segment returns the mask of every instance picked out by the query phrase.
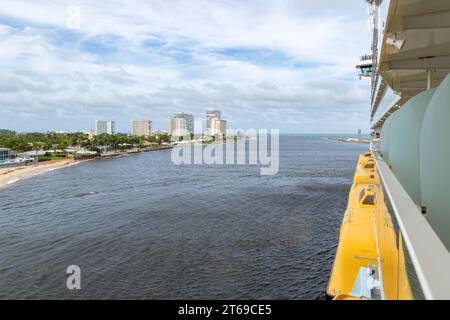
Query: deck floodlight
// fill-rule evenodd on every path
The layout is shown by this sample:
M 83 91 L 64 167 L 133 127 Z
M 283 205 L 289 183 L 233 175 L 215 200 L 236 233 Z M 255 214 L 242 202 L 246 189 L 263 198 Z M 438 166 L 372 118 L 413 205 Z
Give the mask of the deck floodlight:
M 399 40 L 392 37 L 388 37 L 386 41 L 386 43 L 388 46 L 392 46 L 396 48 L 397 50 L 401 50 L 404 44 L 405 40 Z

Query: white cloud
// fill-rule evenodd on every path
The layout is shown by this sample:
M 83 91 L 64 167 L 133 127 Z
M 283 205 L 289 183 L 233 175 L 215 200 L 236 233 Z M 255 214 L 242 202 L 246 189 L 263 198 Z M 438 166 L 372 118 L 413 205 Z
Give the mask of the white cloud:
M 116 117 L 120 129 L 128 130 L 128 120 L 135 117 L 152 118 L 157 126 L 165 127 L 165 118 L 176 111 L 183 110 L 199 116 L 211 105 L 220 108 L 231 121 L 230 126 L 243 127 L 258 125 L 262 127 L 285 127 L 287 131 L 298 131 L 297 121 L 305 124 L 300 131 L 314 131 L 328 129 L 341 132 L 367 126 L 368 84 L 357 80 L 354 68 L 358 56 L 368 48 L 370 41 L 366 27 L 364 2 L 357 3 L 353 0 L 335 1 L 261 1 L 117 1 L 102 2 L 82 1 L 17 1 L 3 0 L 0 4 L 0 19 L 0 66 L 3 71 L 0 75 L 0 126 L 19 130 L 74 129 L 87 129 L 92 127 L 95 119 Z M 66 10 L 68 5 L 79 5 L 81 9 L 81 29 L 75 32 L 66 29 Z M 41 121 L 27 122 L 27 116 Z

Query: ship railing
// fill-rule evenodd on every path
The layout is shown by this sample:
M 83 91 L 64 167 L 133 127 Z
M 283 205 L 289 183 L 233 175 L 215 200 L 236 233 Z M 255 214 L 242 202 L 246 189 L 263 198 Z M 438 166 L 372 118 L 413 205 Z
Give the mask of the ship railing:
M 427 299 L 431 300 L 438 299 L 450 299 L 450 253 L 439 238 L 425 218 L 420 208 L 416 205 L 400 183 L 388 165 L 381 156 L 377 143 L 371 143 L 371 151 L 373 152 L 379 174 L 381 178 L 387 204 L 397 230 L 399 249 L 406 248 L 405 253 L 405 263 L 409 283 L 414 299 Z

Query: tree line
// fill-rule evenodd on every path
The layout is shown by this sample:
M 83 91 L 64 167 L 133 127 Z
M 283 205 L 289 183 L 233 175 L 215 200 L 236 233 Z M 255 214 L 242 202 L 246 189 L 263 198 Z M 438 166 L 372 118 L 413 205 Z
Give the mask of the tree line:
M 113 149 L 117 149 L 121 146 L 126 145 L 137 145 L 142 147 L 145 141 L 157 143 L 170 142 L 170 135 L 166 135 L 142 137 L 133 136 L 126 134 L 120 133 L 112 135 L 105 134 L 94 136 L 91 140 L 87 134 L 81 132 L 73 133 L 58 133 L 54 132 L 40 133 L 19 133 L 8 130 L 0 129 L 0 147 L 9 148 L 17 152 L 22 152 L 34 150 L 63 150 L 70 147 L 82 148 L 95 151 L 97 146 L 109 146 Z

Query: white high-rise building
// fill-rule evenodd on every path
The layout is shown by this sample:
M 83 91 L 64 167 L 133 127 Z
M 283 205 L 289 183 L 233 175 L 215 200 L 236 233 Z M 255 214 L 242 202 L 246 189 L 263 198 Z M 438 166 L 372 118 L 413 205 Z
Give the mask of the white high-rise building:
M 115 134 L 115 121 L 108 121 L 96 120 L 96 135 L 107 134 Z
M 219 118 L 212 118 L 210 124 L 209 136 L 215 136 L 221 138 L 225 136 L 226 136 L 227 126 L 227 122 L 226 120 L 222 120 Z
M 186 128 L 189 132 L 190 133 L 194 133 L 194 117 L 190 114 L 185 113 L 181 112 L 176 112 L 173 117 L 176 118 L 182 118 L 186 120 Z
M 191 133 L 187 130 L 187 123 L 186 119 L 183 118 L 171 117 L 168 122 L 168 128 L 169 134 L 176 138 L 178 137 L 182 137 L 187 136 Z
M 136 120 L 132 120 L 132 135 L 135 136 L 150 136 L 151 134 L 151 128 L 152 122 L 147 120 L 140 121 Z
M 221 112 L 217 110 L 213 109 L 207 109 L 206 114 L 206 130 L 209 135 L 213 135 L 212 132 L 212 123 L 211 125 L 212 119 L 216 118 L 221 119 Z

